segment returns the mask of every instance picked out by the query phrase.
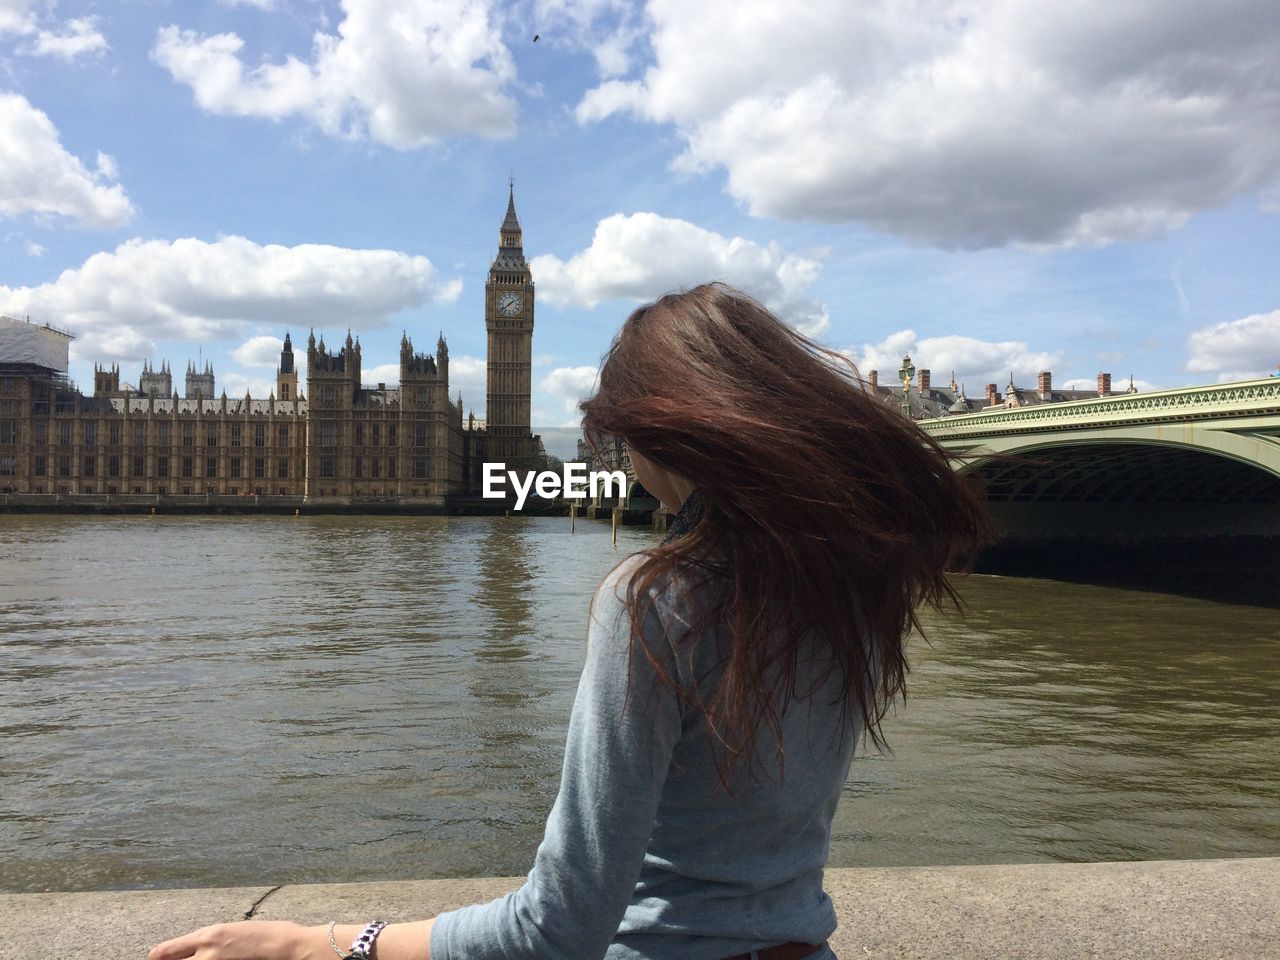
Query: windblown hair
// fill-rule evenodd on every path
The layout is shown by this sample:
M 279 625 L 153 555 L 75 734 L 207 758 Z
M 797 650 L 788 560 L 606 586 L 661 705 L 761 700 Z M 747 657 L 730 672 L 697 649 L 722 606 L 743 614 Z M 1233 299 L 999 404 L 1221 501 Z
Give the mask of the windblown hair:
M 824 637 L 843 679 L 841 698 L 847 722 L 854 708 L 876 747 L 885 747 L 880 722 L 898 696 L 906 697 L 905 637 L 920 629 L 916 608 L 924 601 L 940 611 L 946 602 L 965 610 L 947 572 L 970 572 L 978 550 L 994 538 L 981 492 L 950 465 L 956 456 L 868 390 L 850 359 L 800 334 L 743 293 L 718 283 L 668 295 L 631 313 L 604 357 L 596 393 L 582 403 L 584 433 L 598 453 L 606 435 L 617 437 L 657 465 L 690 480 L 706 501 L 702 518 L 689 533 L 645 551 L 628 589 L 633 658 L 638 647 L 665 682 L 706 715 L 721 749 L 716 760 L 722 785 L 739 759 L 750 759 L 761 725 L 772 731 L 782 761 L 779 718 L 796 692 L 797 654 L 806 636 Z M 731 638 L 718 688 L 709 699 L 679 685 L 640 638 L 652 592 L 691 578 L 675 574 L 700 568 L 721 573 L 718 597 L 673 644 L 696 640 L 708 624 L 719 623 Z

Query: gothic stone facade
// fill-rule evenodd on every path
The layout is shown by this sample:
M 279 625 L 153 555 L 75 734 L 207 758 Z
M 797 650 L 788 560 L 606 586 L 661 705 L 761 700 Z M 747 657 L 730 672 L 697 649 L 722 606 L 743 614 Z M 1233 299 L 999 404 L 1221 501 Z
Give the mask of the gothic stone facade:
M 290 335 L 286 335 L 274 390 L 268 399 L 215 397 L 213 366 L 188 366 L 185 397 L 177 396 L 167 363 L 157 370 L 144 363 L 138 390 L 120 383 L 118 367 L 95 368 L 94 395 L 85 397 L 66 380 L 65 365 L 24 356 L 0 357 L 0 493 L 153 495 L 283 496 L 343 502 L 372 499 L 440 501 L 449 496 L 479 494 L 482 461 L 503 460 L 511 469 L 536 467 L 541 444 L 529 432 L 534 285 L 522 252 L 522 239 L 512 191 L 486 287 L 485 314 L 488 337 L 488 417 L 463 419 L 462 399 L 449 400 L 448 347 L 442 334 L 433 356 L 415 352 L 407 334 L 401 339 L 399 387 L 361 384 L 361 344 L 349 334 L 340 350 L 331 352 L 312 335 L 307 344 L 307 399 L 301 394 Z M 19 340 L 25 335 L 20 320 L 1 320 Z M 53 332 L 39 328 L 46 341 Z

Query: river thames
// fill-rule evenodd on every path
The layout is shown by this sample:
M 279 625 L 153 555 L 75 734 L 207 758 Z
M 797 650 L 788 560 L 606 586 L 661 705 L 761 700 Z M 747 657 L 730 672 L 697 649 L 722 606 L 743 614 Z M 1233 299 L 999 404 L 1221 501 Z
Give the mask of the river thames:
M 566 725 L 583 653 L 587 603 L 594 585 L 620 558 L 657 540 L 647 528 L 621 528 L 615 549 L 607 525 L 559 518 L 191 518 L 4 516 L 0 522 L 0 890 L 11 892 L 514 875 L 527 872 L 557 787 Z M 834 823 L 831 866 L 1203 858 L 1280 854 L 1280 616 L 1273 610 L 1110 588 L 976 575 L 960 583 L 969 616 L 924 614 L 927 641 L 911 638 L 909 699 L 884 724 L 894 755 L 859 750 Z

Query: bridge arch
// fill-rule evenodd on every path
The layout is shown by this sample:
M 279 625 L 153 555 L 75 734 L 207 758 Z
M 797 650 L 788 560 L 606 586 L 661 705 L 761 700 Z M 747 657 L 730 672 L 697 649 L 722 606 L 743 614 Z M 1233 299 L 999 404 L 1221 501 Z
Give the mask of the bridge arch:
M 1134 427 L 1124 430 L 1076 430 L 1057 438 L 1043 434 L 1032 437 L 1009 435 L 986 438 L 965 470 L 983 475 L 993 516 L 1008 533 L 1035 536 L 1151 537 L 1225 535 L 1233 536 L 1280 535 L 1280 438 L 1178 424 Z M 1005 461 L 1000 454 L 1010 454 L 1034 463 Z
M 660 505 L 659 499 L 652 494 L 637 480 L 633 479 L 629 482 L 625 507 L 629 510 L 656 510 Z

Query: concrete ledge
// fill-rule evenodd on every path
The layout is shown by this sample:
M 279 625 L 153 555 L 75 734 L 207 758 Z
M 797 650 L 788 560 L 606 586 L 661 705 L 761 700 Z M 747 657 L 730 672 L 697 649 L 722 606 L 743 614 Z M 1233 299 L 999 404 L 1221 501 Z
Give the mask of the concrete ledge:
M 1117 958 L 1280 958 L 1280 857 L 1252 859 L 828 870 L 826 886 L 836 904 L 841 926 L 831 941 L 842 960 L 870 957 L 948 958 Z M 289 919 L 312 925 L 334 919 L 358 923 L 377 914 L 393 921 L 421 919 L 469 903 L 486 901 L 520 885 L 522 877 L 209 889 L 0 895 L 0 957 L 138 959 L 153 944 L 207 924 L 244 918 Z

